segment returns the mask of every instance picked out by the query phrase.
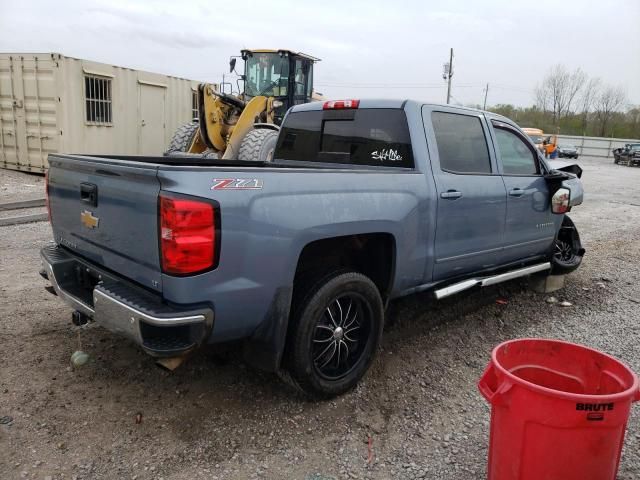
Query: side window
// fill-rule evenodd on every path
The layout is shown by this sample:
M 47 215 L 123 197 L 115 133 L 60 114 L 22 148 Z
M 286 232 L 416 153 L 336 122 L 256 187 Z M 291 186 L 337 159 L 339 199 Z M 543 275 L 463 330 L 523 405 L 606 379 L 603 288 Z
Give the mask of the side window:
M 497 144 L 503 168 L 503 173 L 509 175 L 535 175 L 539 173 L 538 165 L 535 154 L 524 141 L 518 135 L 511 131 L 494 125 L 494 129 L 496 136 Z
M 478 174 L 491 174 L 491 166 L 488 148 L 481 121 L 478 117 L 460 114 L 437 112 L 433 112 L 431 116 L 439 154 L 441 169 L 455 173 Z

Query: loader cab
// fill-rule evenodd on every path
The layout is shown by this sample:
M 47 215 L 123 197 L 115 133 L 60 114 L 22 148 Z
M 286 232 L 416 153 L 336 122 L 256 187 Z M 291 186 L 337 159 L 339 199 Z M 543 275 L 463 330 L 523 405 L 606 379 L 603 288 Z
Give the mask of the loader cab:
M 275 108 L 275 123 L 280 125 L 287 110 L 292 106 L 311 101 L 313 89 L 313 65 L 318 59 L 305 54 L 284 50 L 243 50 L 241 54 L 244 61 L 244 99 L 248 100 L 256 96 L 274 97 L 278 102 L 274 102 Z

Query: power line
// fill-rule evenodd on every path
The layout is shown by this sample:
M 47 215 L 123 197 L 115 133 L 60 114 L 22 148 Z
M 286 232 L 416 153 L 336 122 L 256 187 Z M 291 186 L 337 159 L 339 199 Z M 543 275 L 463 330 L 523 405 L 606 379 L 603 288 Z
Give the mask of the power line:
M 530 89 L 519 87 L 509 85 L 499 84 L 492 84 L 492 87 L 495 88 L 506 90 L 510 90 L 529 93 L 536 91 L 534 89 Z
M 380 85 L 372 84 L 335 84 L 323 83 L 320 82 L 316 83 L 317 86 L 332 87 L 365 88 L 401 88 L 430 89 L 434 88 L 437 89 L 444 88 L 444 86 L 440 84 L 436 85 L 424 84 L 378 84 Z M 456 85 L 456 88 L 478 88 L 482 85 Z

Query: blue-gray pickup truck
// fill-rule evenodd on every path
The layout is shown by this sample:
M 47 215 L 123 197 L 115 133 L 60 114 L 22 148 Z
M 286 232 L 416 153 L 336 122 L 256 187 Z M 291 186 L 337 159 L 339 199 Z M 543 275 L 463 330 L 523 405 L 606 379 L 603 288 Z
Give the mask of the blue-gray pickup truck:
M 569 273 L 578 267 L 584 254 L 576 228 L 565 212 L 582 202 L 581 169 L 569 164 L 563 171 L 551 169 L 525 134 L 509 119 L 483 111 L 399 100 L 350 100 L 311 103 L 292 107 L 275 136 L 271 161 L 221 160 L 211 158 L 50 155 L 47 184 L 49 213 L 55 242 L 42 249 L 43 275 L 53 284 L 51 290 L 72 306 L 77 321 L 91 319 L 135 342 L 150 355 L 164 359 L 183 356 L 204 344 L 241 340 L 248 363 L 272 371 L 284 372 L 307 394 L 326 397 L 339 394 L 354 386 L 369 368 L 380 341 L 386 307 L 392 299 L 428 289 L 437 298 L 531 274 Z

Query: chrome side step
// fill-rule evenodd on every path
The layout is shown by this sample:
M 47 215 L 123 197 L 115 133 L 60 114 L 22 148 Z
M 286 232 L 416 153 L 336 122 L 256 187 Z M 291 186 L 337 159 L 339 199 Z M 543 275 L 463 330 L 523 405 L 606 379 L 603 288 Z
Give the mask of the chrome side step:
M 550 269 L 551 265 L 550 262 L 543 263 L 492 276 L 469 279 L 438 289 L 434 291 L 435 297 L 438 300 L 471 288 L 478 285 L 482 287 L 496 284 Z

